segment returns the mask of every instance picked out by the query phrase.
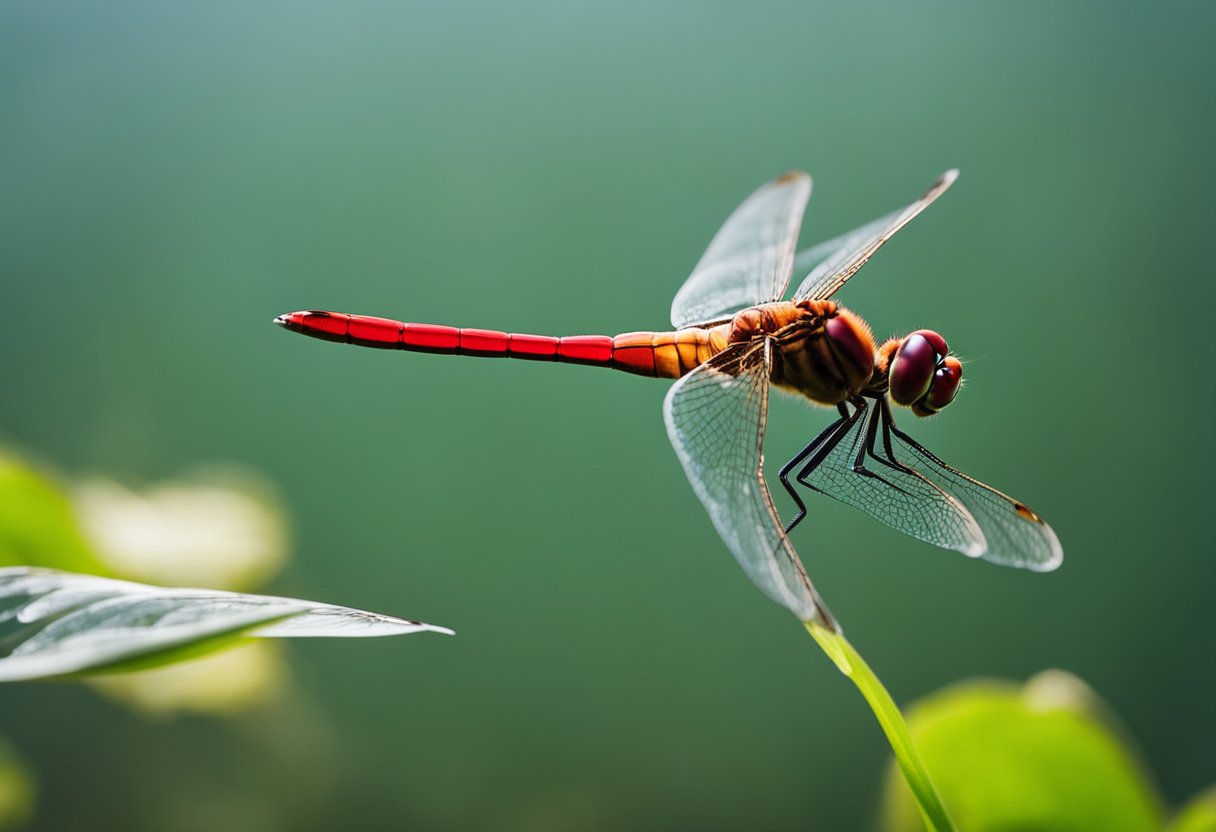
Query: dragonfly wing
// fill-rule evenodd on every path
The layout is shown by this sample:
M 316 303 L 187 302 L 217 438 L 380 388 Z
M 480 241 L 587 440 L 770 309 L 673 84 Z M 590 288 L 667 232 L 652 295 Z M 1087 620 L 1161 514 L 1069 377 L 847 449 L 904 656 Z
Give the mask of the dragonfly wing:
M 951 467 L 894 426 L 889 414 L 885 416 L 890 428 L 889 454 L 899 463 L 933 481 L 967 508 L 982 527 L 986 544 L 979 556 L 993 563 L 1043 572 L 1055 570 L 1063 560 L 1062 547 L 1054 531 L 1043 519 L 1024 504 Z
M 765 431 L 771 357 L 770 341 L 730 348 L 675 382 L 664 401 L 664 416 L 669 437 L 698 498 L 703 502 L 718 533 L 750 579 L 770 598 L 804 620 L 831 620 L 783 529 L 764 478 L 762 446 Z
M 984 534 L 978 522 L 964 504 L 920 473 L 871 454 L 879 424 L 880 408 L 871 404 L 863 416 L 855 420 L 842 436 L 836 437 L 834 447 L 802 481 L 816 490 L 863 511 L 882 523 L 919 540 L 973 557 L 979 557 L 986 549 Z
M 799 274 L 809 272 L 794 294 L 794 300 L 812 299 L 819 300 L 828 298 L 842 286 L 897 232 L 948 189 L 958 176 L 958 171 L 953 169 L 941 176 L 924 195 L 909 205 L 833 240 L 818 245 L 797 254 L 794 262 Z
M 774 179 L 749 196 L 731 215 L 717 233 L 694 270 L 674 298 L 671 313 L 672 324 L 677 328 L 723 319 L 743 308 L 780 299 L 790 279 L 798 233 L 811 188 L 811 179 L 806 173 L 795 171 Z

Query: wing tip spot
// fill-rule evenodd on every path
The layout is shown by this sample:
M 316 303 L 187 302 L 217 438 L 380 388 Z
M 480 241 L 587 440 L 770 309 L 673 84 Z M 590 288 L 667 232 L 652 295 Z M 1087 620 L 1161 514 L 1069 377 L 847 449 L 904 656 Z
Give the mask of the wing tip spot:
M 960 174 L 959 168 L 951 168 L 942 174 L 926 193 L 924 197 L 935 196 L 939 195 L 947 189 L 956 181 Z
M 1014 508 L 1018 516 L 1027 521 L 1041 525 L 1045 523 L 1042 518 L 1034 512 L 1026 505 L 1019 502 L 1014 502 Z

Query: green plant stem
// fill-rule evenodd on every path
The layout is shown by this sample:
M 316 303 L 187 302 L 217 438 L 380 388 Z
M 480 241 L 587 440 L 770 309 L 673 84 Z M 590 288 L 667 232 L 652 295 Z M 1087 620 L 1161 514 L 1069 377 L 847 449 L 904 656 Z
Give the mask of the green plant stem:
M 814 621 L 806 621 L 804 627 L 833 661 L 842 673 L 852 680 L 868 703 L 882 728 L 894 753 L 898 765 L 915 799 L 929 832 L 955 832 L 955 828 L 913 743 L 901 713 L 880 681 L 842 633 Z

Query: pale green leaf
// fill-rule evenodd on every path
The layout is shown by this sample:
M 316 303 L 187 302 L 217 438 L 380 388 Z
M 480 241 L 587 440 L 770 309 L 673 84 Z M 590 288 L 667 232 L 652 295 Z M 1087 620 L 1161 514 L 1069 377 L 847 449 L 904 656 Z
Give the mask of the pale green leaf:
M 26 567 L 0 568 L 0 682 L 69 676 L 143 668 L 199 655 L 248 637 L 364 637 L 397 635 L 423 631 L 452 633 L 444 628 L 369 612 L 303 600 L 198 589 L 162 588 L 92 576 Z
M 81 533 L 73 506 L 57 483 L 40 473 L 7 450 L 0 448 L 0 566 L 31 565 L 94 573 L 110 572 L 99 560 Z
M 1158 832 L 1162 825 L 1161 804 L 1146 775 L 1097 697 L 1078 679 L 1060 671 L 1048 671 L 1022 687 L 1008 683 L 978 681 L 952 686 L 923 700 L 908 710 L 908 727 L 957 827 L 970 832 L 1009 832 L 1014 829 L 1041 832 Z M 893 773 L 888 779 L 882 828 L 888 832 L 920 832 L 924 827 L 909 794 Z
M 1198 795 L 1182 808 L 1174 820 L 1167 828 L 1167 832 L 1216 832 L 1216 786 L 1212 786 Z

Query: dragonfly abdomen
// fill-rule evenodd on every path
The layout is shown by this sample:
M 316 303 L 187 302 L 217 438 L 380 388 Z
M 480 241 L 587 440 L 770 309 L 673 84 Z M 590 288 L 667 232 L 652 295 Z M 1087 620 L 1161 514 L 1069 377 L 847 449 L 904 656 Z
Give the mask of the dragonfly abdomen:
M 709 329 L 694 327 L 672 332 L 634 332 L 617 335 L 613 340 L 613 366 L 618 369 L 637 374 L 665 378 L 680 378 L 727 347 L 729 330 L 728 326 Z
M 588 335 L 557 337 L 405 322 L 369 316 L 319 311 L 302 311 L 279 316 L 275 322 L 292 331 L 326 340 L 368 347 L 433 353 L 512 358 L 602 366 L 647 376 L 678 378 L 727 346 L 725 331 L 691 328 L 675 332 L 633 332 L 616 336 Z

